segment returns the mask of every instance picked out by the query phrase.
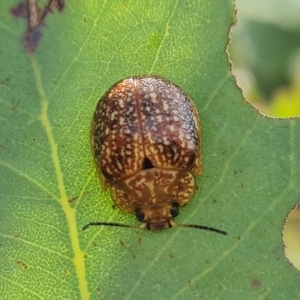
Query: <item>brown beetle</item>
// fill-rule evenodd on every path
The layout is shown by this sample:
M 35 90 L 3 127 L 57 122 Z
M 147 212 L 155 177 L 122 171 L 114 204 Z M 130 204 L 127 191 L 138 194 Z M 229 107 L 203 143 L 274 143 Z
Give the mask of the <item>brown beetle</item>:
M 179 207 L 185 205 L 193 195 L 195 188 L 195 182 L 194 175 L 202 175 L 201 134 L 201 130 L 198 112 L 194 104 L 184 91 L 167 80 L 157 76 L 147 76 L 129 77 L 114 84 L 102 97 L 97 105 L 91 127 L 91 146 L 102 185 L 105 189 L 109 187 L 115 205 L 125 212 L 136 214 L 137 219 L 144 224 L 139 228 L 146 228 L 150 230 L 159 230 L 169 228 L 177 225 L 173 220 L 179 213 Z M 116 223 L 92 222 L 85 226 L 84 229 L 91 225 L 107 225 L 129 227 L 133 226 Z M 180 226 L 201 228 L 227 234 L 223 231 L 205 226 L 184 224 Z

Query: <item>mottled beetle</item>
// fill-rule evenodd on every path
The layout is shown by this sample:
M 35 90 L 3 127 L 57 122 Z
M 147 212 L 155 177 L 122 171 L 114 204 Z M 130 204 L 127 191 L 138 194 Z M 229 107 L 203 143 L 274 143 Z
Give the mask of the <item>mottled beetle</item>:
M 102 185 L 105 189 L 110 188 L 112 198 L 116 206 L 127 213 L 136 213 L 136 218 L 143 223 L 139 228 L 146 228 L 150 230 L 159 230 L 177 226 L 192 227 L 214 231 L 219 233 L 226 234 L 224 231 L 201 225 L 177 224 L 172 220 L 179 214 L 179 207 L 185 205 L 191 198 L 195 190 L 195 183 L 194 174 L 202 175 L 201 130 L 199 116 L 195 105 L 183 90 L 167 80 L 157 76 L 151 75 L 126 78 L 113 85 L 102 97 L 97 105 L 91 125 L 91 146 Z M 127 227 L 136 227 L 117 223 L 93 222 L 86 225 L 84 229 L 92 225 L 107 225 Z

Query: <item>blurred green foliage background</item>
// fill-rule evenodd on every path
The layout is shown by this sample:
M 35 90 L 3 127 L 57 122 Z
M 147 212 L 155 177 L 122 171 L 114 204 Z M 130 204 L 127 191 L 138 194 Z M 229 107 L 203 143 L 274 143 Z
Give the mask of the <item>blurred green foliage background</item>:
M 235 76 L 240 87 L 242 87 L 245 97 L 251 102 L 264 114 L 275 117 L 287 117 L 300 116 L 300 0 L 236 0 L 237 16 L 238 24 L 233 28 L 231 37 L 232 41 L 229 50 Z

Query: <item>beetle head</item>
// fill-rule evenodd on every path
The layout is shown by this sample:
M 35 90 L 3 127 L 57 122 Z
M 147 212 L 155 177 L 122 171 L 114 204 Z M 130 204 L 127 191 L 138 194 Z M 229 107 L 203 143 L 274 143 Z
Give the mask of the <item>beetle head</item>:
M 139 207 L 135 210 L 137 220 L 144 223 L 141 227 L 145 228 L 149 230 L 161 230 L 173 227 L 174 223 L 172 219 L 179 215 L 179 204 L 176 202 L 160 205 L 150 205 Z

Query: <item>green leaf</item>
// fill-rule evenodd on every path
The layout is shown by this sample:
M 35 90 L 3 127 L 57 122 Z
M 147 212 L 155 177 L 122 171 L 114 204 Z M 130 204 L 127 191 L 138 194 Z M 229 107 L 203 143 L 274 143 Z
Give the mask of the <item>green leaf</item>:
M 65 6 L 52 6 L 41 25 L 36 28 L 22 17 L 22 8 L 13 0 L 2 3 L 0 22 L 2 42 L 0 46 L 0 202 L 0 294 L 3 299 L 264 299 L 298 299 L 300 293 L 298 273 L 284 258 L 281 230 L 286 215 L 299 199 L 300 127 L 298 120 L 276 120 L 263 117 L 244 100 L 232 77 L 225 49 L 228 41 L 228 32 L 233 20 L 234 10 L 230 1 L 181 1 L 177 0 L 151 1 L 68 1 Z M 157 232 L 112 227 L 92 228 L 82 232 L 82 227 L 91 221 L 109 221 L 136 224 L 135 217 L 113 209 L 109 193 L 101 191 L 89 147 L 89 125 L 98 99 L 116 81 L 127 76 L 150 73 L 164 76 L 184 89 L 195 102 L 200 113 L 203 131 L 204 176 L 197 179 L 199 189 L 177 219 L 178 223 L 202 224 L 226 230 L 229 235 L 225 236 L 194 229 L 178 228 Z

